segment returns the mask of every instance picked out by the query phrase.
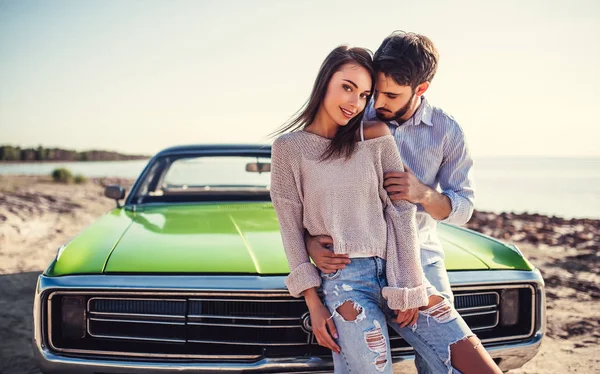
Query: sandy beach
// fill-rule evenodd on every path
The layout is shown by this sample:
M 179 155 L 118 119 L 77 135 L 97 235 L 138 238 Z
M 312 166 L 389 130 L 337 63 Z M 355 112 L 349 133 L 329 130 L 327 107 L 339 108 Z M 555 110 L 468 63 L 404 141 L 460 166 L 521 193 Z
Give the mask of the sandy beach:
M 82 185 L 63 185 L 53 183 L 50 178 L 38 177 L 0 176 L 0 314 L 0 374 L 39 373 L 32 358 L 31 342 L 33 297 L 36 279 L 56 254 L 56 249 L 116 204 L 103 196 L 103 185 L 116 182 L 129 187 L 131 180 L 93 179 Z M 510 373 L 600 373 L 600 264 L 598 253 L 600 242 L 600 220 L 581 219 L 565 220 L 559 218 L 525 214 L 499 214 L 476 212 L 468 227 L 518 245 L 532 263 L 541 270 L 547 285 L 547 334 L 539 354 L 522 368 Z

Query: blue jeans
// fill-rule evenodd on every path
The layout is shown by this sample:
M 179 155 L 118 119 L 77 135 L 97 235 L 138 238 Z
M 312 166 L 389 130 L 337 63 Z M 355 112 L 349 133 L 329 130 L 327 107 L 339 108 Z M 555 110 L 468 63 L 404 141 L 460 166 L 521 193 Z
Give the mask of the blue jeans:
M 424 276 L 428 279 L 432 286 L 436 288 L 439 293 L 453 304 L 454 298 L 443 259 L 430 264 L 423 266 Z M 419 374 L 435 374 L 435 371 L 429 366 L 427 362 L 419 353 L 415 351 L 415 365 Z
M 339 336 L 336 340 L 341 349 L 340 355 L 332 351 L 335 373 L 393 373 L 389 345 L 388 325 L 395 330 L 422 356 L 434 373 L 460 373 L 450 365 L 450 345 L 467 337 L 474 335 L 455 309 L 446 301 L 427 310 L 419 311 L 419 317 L 415 326 L 401 328 L 394 320 L 396 314 L 387 305 L 386 301 L 382 296 L 382 288 L 387 286 L 385 267 L 386 261 L 378 257 L 353 258 L 351 263 L 342 269 L 330 274 L 321 273 L 324 303 L 332 314 Z M 337 308 L 346 302 L 352 302 L 359 315 L 353 320 L 346 320 L 337 312 Z M 439 313 L 441 305 L 443 312 Z

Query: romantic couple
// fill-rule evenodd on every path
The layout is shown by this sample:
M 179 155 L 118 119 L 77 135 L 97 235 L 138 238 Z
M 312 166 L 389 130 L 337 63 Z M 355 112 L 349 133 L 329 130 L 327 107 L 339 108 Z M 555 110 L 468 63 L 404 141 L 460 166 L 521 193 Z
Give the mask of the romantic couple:
M 388 328 L 396 330 L 416 351 L 416 365 L 419 373 L 502 373 L 453 306 L 453 297 L 444 263 L 443 249 L 436 233 L 437 221 L 465 224 L 473 212 L 473 192 L 469 175 L 472 163 L 461 128 L 449 115 L 428 103 L 424 96 L 436 72 L 438 57 L 437 49 L 427 37 L 413 33 L 395 32 L 384 40 L 373 56 L 367 49 L 341 46 L 333 50 L 323 61 L 307 104 L 279 131 L 272 147 L 271 196 L 280 225 L 283 243 L 291 272 L 285 281 L 291 295 L 304 298 L 309 310 L 313 330 L 319 344 L 332 350 L 335 373 L 392 373 Z

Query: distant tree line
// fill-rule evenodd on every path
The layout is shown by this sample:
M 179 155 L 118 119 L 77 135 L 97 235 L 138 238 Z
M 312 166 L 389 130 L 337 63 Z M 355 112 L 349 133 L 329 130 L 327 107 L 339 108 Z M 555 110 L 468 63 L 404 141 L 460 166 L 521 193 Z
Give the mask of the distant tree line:
M 57 148 L 45 148 L 41 146 L 34 148 L 22 148 L 8 145 L 0 146 L 0 161 L 115 161 L 128 160 L 145 159 L 149 156 L 139 155 L 126 155 L 115 152 L 94 150 L 80 152 L 76 151 Z

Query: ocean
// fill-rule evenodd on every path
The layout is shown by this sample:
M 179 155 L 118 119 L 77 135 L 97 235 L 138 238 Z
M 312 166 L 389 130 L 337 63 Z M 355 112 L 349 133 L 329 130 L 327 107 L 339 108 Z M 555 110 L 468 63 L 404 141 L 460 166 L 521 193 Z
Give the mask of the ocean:
M 600 219 L 600 158 L 556 158 L 534 157 L 504 157 L 500 158 L 475 158 L 474 176 L 476 196 L 476 209 L 484 211 L 521 213 L 525 212 L 559 216 L 565 218 L 593 218 Z M 103 177 L 107 176 L 129 178 L 137 178 L 148 160 L 135 161 L 42 163 L 14 163 L 0 164 L 0 175 L 14 174 L 29 175 L 49 175 L 56 167 L 66 167 L 76 174 L 82 174 L 88 177 Z

